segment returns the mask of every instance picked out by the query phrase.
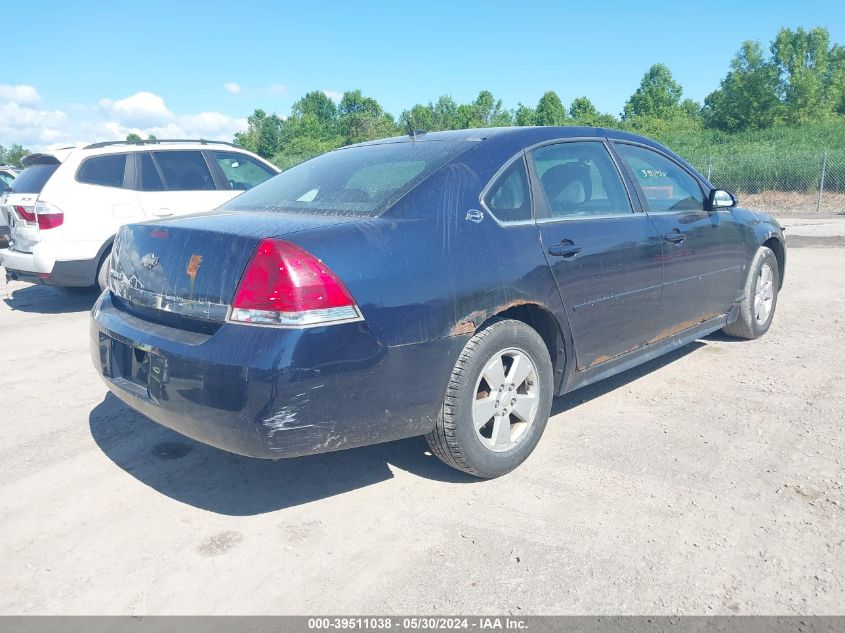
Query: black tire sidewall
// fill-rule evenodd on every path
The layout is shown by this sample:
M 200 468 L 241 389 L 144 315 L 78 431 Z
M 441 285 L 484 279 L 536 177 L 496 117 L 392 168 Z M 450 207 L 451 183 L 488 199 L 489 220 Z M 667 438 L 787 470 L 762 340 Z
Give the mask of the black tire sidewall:
M 513 470 L 531 454 L 543 433 L 549 416 L 553 394 L 553 371 L 548 349 L 542 339 L 536 331 L 519 321 L 499 322 L 490 335 L 483 338 L 472 354 L 461 377 L 460 395 L 454 409 L 457 439 L 465 460 L 484 477 L 496 477 Z M 475 432 L 472 410 L 476 384 L 485 365 L 494 354 L 506 349 L 517 349 L 530 356 L 537 371 L 539 400 L 536 418 L 526 434 L 515 447 L 505 452 L 494 452 L 483 445 Z

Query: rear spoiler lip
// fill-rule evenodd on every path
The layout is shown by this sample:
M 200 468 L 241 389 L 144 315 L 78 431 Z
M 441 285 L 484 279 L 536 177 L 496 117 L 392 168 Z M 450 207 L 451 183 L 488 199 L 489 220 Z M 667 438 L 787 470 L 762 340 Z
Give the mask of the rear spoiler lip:
M 51 154 L 43 153 L 34 153 L 24 156 L 21 160 L 21 162 L 24 167 L 28 167 L 39 164 L 53 164 L 58 165 L 62 163 L 57 157 Z

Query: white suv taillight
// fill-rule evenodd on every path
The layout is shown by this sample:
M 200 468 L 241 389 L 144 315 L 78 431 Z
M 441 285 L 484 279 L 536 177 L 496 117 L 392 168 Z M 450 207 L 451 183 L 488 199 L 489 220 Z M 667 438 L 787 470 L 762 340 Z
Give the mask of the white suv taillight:
M 39 229 L 44 230 L 55 228 L 62 225 L 64 220 L 64 212 L 49 203 L 38 201 L 35 206 L 35 214 L 37 217 L 37 222 Z
M 229 321 L 242 323 L 294 327 L 301 327 L 362 320 L 362 316 L 358 307 L 347 289 L 337 276 L 321 261 L 296 245 L 280 240 L 264 239 L 259 244 L 243 274 L 231 305 Z

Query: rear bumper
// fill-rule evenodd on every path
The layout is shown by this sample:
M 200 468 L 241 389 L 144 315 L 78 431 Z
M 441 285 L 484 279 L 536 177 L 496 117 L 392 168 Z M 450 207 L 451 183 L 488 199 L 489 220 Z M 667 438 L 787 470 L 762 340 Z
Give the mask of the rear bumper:
M 67 287 L 85 287 L 93 285 L 96 279 L 98 260 L 94 259 L 63 261 L 56 261 L 47 251 L 36 246 L 32 253 L 25 253 L 8 248 L 0 250 L 0 263 L 5 268 L 7 278 L 21 281 Z
M 193 332 L 142 320 L 117 307 L 108 291 L 101 296 L 92 312 L 90 339 L 93 363 L 113 394 L 130 406 L 158 423 L 197 440 L 231 452 L 254 457 L 276 459 L 349 448 L 424 434 L 431 430 L 442 405 L 449 373 L 465 341 L 461 338 L 449 338 L 398 347 L 384 347 L 378 343 L 363 322 L 299 330 L 224 324 L 212 334 Z

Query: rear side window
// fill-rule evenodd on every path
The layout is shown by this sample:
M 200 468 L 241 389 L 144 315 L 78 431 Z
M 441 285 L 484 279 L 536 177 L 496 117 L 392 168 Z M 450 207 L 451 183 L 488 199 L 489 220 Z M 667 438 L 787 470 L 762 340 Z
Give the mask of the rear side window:
M 520 159 L 514 162 L 500 177 L 488 192 L 484 199 L 485 204 L 492 215 L 502 222 L 512 222 L 530 220 L 532 216 L 531 211 L 531 200 L 529 190 L 527 174 L 524 160 Z
M 376 217 L 422 180 L 473 145 L 474 141 L 409 141 L 351 147 L 326 153 L 290 169 L 234 199 L 222 207 L 243 210 L 274 210 L 293 212 L 370 217 Z
M 0 172 L 0 188 L 8 186 L 15 180 L 15 176 L 4 172 Z
M 623 144 L 616 144 L 616 149 L 628 164 L 646 199 L 650 211 L 655 212 L 698 210 L 704 210 L 704 196 L 701 188 L 696 180 L 675 162 L 654 151 L 638 146 Z
M 225 176 L 229 189 L 238 190 L 247 190 L 264 182 L 276 174 L 276 173 L 257 161 L 250 157 L 236 152 L 210 152 Z
M 599 142 L 571 142 L 544 146 L 533 152 L 534 164 L 545 196 L 549 215 L 553 218 L 616 215 L 633 213 L 633 209 L 618 171 L 605 146 Z
M 56 164 L 38 164 L 25 168 L 17 177 L 10 186 L 11 190 L 16 193 L 40 193 L 46 183 L 60 165 Z
M 83 183 L 115 187 L 122 187 L 124 182 L 124 176 L 126 164 L 126 154 L 115 154 L 110 155 L 95 157 L 84 160 L 77 173 L 77 180 Z
M 139 176 L 138 189 L 142 191 L 163 191 L 165 188 L 157 167 L 150 153 L 146 152 L 137 154 L 138 158 L 140 172 Z
M 210 171 L 201 152 L 197 151 L 159 151 L 153 153 L 169 190 L 180 190 L 184 191 L 201 190 L 214 190 L 216 187 Z

